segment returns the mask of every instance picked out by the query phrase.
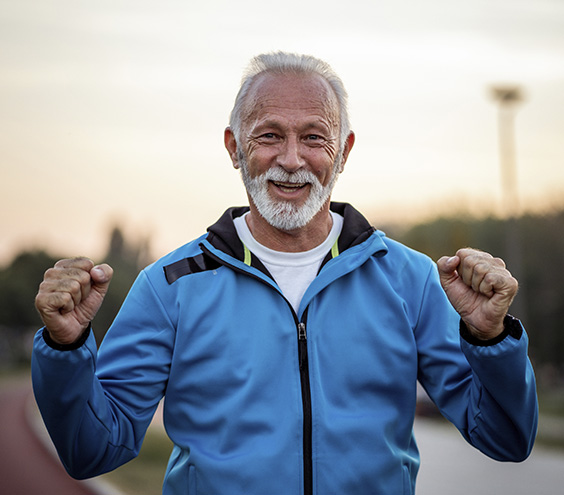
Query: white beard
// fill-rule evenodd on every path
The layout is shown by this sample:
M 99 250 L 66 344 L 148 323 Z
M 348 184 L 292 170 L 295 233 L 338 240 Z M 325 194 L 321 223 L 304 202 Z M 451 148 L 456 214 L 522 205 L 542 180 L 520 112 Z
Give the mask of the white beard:
M 328 201 L 338 177 L 338 172 L 340 168 L 340 158 L 335 162 L 330 180 L 326 186 L 322 185 L 314 174 L 305 170 L 299 170 L 293 173 L 289 173 L 279 166 L 274 168 L 268 169 L 265 173 L 253 178 L 249 175 L 247 160 L 243 153 L 239 153 L 239 161 L 242 179 L 248 193 L 261 216 L 272 226 L 282 231 L 293 231 L 306 226 Z M 274 201 L 268 191 L 269 181 L 292 183 L 310 184 L 310 193 L 303 206 L 298 206 L 288 201 Z

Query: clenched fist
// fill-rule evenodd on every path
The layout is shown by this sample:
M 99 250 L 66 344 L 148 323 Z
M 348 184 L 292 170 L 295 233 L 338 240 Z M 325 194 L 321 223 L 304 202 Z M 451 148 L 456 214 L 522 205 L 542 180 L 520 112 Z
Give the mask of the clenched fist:
M 517 281 L 506 268 L 502 260 L 482 251 L 467 248 L 457 251 L 455 256 L 442 258 L 437 262 L 441 283 L 452 305 L 459 314 L 471 333 L 477 338 L 484 340 L 495 338 L 504 331 L 503 320 L 517 292 L 518 286 Z
M 98 311 L 107 292 L 114 271 L 108 264 L 96 265 L 88 258 L 72 258 L 58 261 L 53 268 L 46 271 L 35 300 L 36 307 L 52 340 L 59 344 L 65 345 L 74 343 L 82 334 Z

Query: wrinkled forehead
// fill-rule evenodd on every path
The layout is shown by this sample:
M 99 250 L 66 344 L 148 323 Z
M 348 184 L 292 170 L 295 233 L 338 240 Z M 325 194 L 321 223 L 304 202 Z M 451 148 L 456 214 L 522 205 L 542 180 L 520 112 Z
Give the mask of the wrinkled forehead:
M 242 117 L 244 127 L 262 113 L 275 108 L 299 112 L 313 112 L 323 115 L 327 121 L 334 122 L 338 126 L 339 118 L 339 107 L 337 97 L 328 82 L 321 76 L 317 74 L 276 74 L 267 73 L 258 75 L 253 82 L 246 99 Z

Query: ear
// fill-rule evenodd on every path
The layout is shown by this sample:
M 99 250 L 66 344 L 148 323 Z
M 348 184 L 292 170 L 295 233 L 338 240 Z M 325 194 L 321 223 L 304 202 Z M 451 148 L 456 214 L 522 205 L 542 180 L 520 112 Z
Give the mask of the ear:
M 348 158 L 350 152 L 355 142 L 355 136 L 354 132 L 351 131 L 347 137 L 345 141 L 345 146 L 344 144 L 342 159 L 340 168 L 339 173 L 343 172 L 345 164 Z
M 237 148 L 237 144 L 234 133 L 230 127 L 227 127 L 224 132 L 224 145 L 227 150 L 232 161 L 233 166 L 236 170 L 240 167 L 238 160 Z

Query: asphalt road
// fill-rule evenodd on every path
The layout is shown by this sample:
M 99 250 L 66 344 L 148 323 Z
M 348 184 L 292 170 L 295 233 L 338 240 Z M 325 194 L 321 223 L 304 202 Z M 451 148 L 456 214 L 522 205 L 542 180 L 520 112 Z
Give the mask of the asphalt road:
M 29 380 L 17 379 L 19 380 L 0 383 L 0 495 L 110 495 L 111 490 L 107 491 L 106 486 L 91 482 L 80 482 L 69 477 L 48 444 L 42 437 L 41 430 L 34 428 L 34 421 L 39 418 L 33 415 L 34 404 Z
M 446 422 L 418 418 L 415 429 L 422 460 L 417 486 L 417 495 L 556 495 L 564 492 L 564 451 L 536 446 L 529 459 L 520 464 L 500 463 L 489 459 L 468 445 L 456 430 Z M 39 419 L 33 412 L 34 405 L 29 380 L 20 380 L 13 382 L 0 382 L 0 495 L 116 495 L 118 491 L 99 482 L 78 482 L 69 477 L 60 464 L 44 435 L 41 425 L 33 424 Z
M 466 443 L 457 430 L 448 423 L 422 419 L 416 421 L 416 436 L 420 451 L 422 462 L 416 490 L 417 495 L 556 495 L 564 493 L 564 451 L 545 448 L 537 445 L 528 459 L 522 463 L 502 463 L 491 460 Z

